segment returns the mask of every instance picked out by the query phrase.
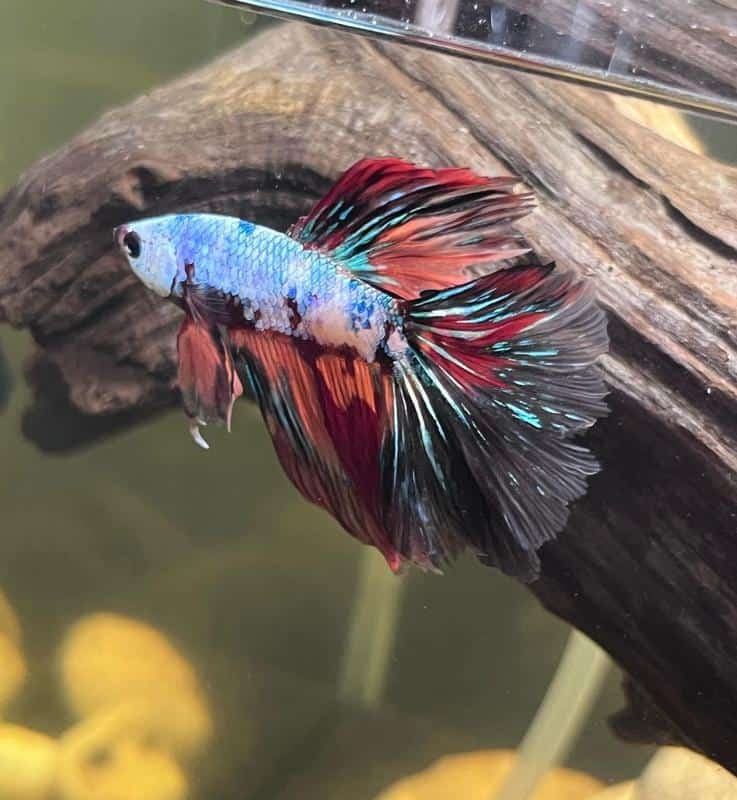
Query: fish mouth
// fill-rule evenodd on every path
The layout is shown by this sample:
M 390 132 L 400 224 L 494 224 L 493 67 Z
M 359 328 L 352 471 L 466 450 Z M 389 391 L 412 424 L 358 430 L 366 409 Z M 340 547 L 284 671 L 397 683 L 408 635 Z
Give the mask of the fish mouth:
M 113 239 L 116 244 L 120 249 L 124 249 L 124 241 L 125 236 L 130 232 L 126 225 L 121 225 L 113 229 Z

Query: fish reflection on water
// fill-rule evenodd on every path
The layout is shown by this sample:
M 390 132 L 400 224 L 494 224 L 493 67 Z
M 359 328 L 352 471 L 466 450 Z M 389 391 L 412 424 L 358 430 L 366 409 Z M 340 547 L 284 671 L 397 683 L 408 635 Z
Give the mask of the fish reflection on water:
M 409 562 L 435 571 L 468 546 L 483 562 L 529 582 L 539 575 L 538 549 L 566 524 L 568 503 L 585 493 L 587 477 L 599 468 L 590 452 L 570 440 L 606 412 L 603 383 L 593 363 L 607 348 L 606 324 L 588 283 L 573 273 L 538 264 L 511 224 L 532 210 L 531 194 L 517 191 L 515 177 L 482 177 L 466 169 L 426 169 L 392 158 L 363 160 L 348 169 L 323 199 L 285 234 L 239 219 L 208 214 L 175 214 L 121 225 L 114 237 L 144 285 L 181 306 L 186 313 L 178 335 L 179 384 L 195 441 L 207 448 L 197 426 L 217 420 L 230 425 L 233 403 L 246 389 L 259 403 L 283 468 L 306 498 L 328 510 L 356 538 L 379 549 L 394 572 Z M 469 268 L 483 274 L 469 280 Z

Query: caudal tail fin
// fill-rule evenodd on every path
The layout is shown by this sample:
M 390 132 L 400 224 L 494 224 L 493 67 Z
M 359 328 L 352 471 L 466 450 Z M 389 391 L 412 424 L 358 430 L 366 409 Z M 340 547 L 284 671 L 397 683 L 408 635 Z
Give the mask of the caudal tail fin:
M 424 550 L 436 563 L 450 557 L 465 545 L 471 545 L 480 559 L 526 581 L 539 574 L 538 548 L 561 530 L 567 521 L 569 503 L 585 493 L 588 477 L 598 471 L 597 461 L 587 449 L 571 439 L 606 414 L 605 388 L 594 362 L 608 347 L 605 316 L 594 301 L 591 285 L 570 272 L 559 272 L 551 265 L 511 267 L 456 287 L 427 293 L 408 303 L 405 333 L 412 347 L 407 357 L 397 362 L 391 487 L 394 497 L 385 523 L 407 552 Z

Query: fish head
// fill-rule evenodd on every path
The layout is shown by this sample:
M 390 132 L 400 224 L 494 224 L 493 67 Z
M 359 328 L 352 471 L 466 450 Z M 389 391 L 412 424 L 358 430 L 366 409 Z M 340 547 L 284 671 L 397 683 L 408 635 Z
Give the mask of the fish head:
M 162 297 L 169 297 L 178 281 L 180 265 L 177 252 L 174 219 L 171 215 L 141 220 L 118 226 L 113 233 L 115 242 L 125 256 L 129 265 L 138 278 L 150 289 Z M 184 272 L 182 264 L 181 276 L 183 280 Z
M 232 217 L 201 213 L 203 214 L 175 214 L 145 219 L 119 226 L 114 231 L 115 242 L 124 254 L 132 270 L 147 287 L 162 297 L 181 296 L 183 282 L 195 274 L 196 283 L 218 287 L 221 277 L 219 271 L 238 249 L 244 238 L 250 234 L 254 227 L 251 223 Z

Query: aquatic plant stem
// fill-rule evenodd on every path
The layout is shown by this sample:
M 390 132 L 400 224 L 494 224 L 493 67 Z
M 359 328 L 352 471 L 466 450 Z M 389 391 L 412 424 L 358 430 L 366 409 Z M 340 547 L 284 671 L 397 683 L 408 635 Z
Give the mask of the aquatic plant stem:
M 392 574 L 383 558 L 374 549 L 364 548 L 360 560 L 358 582 L 338 684 L 338 699 L 371 708 L 378 707 L 383 697 L 389 664 L 393 650 L 401 605 L 406 579 Z
M 580 632 L 573 630 L 569 637 L 559 665 L 542 702 L 518 749 L 515 763 L 499 790 L 489 800 L 531 800 L 537 786 L 549 770 L 564 761 L 575 742 L 599 694 L 611 662 L 606 653 Z

